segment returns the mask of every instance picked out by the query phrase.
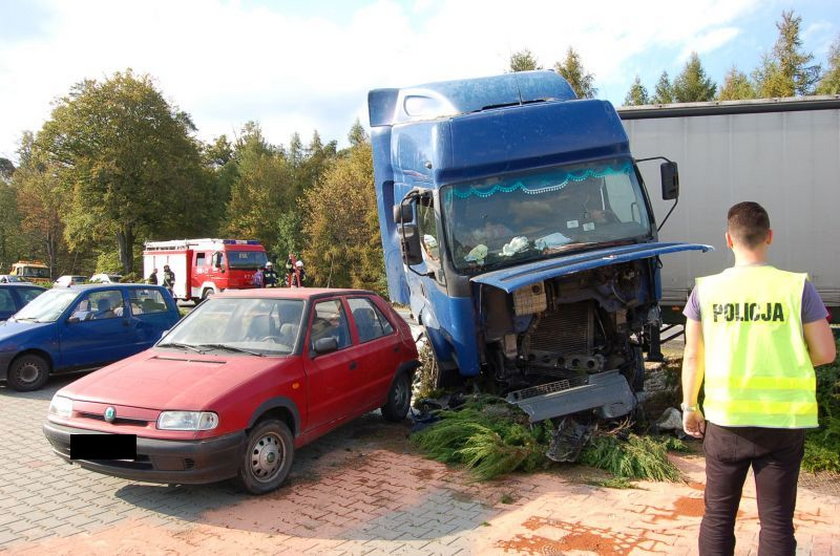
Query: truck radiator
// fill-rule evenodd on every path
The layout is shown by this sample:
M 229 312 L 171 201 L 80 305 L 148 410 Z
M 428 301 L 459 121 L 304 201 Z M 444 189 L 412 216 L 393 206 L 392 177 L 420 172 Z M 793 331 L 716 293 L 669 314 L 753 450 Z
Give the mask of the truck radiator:
M 594 311 L 593 302 L 589 301 L 560 305 L 556 311 L 543 313 L 529 334 L 526 348 L 527 352 L 540 352 L 560 355 L 565 354 L 592 354 L 594 339 Z

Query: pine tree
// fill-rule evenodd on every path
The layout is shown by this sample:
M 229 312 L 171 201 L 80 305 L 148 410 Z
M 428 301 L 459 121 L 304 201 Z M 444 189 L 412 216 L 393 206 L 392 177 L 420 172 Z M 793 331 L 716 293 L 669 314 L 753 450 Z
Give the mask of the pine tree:
M 756 98 L 756 91 L 746 74 L 740 71 L 734 65 L 726 74 L 723 85 L 718 94 L 717 100 L 735 100 L 752 99 Z
M 636 75 L 633 83 L 624 100 L 624 106 L 632 106 L 645 105 L 650 103 L 650 98 L 647 89 L 642 84 L 639 76 Z
M 559 74 L 566 79 L 579 98 L 594 98 L 597 93 L 597 88 L 594 87 L 594 74 L 586 73 L 579 56 L 573 48 L 569 47 L 566 57 L 564 61 L 555 63 L 554 69 Z
M 840 94 L 840 34 L 830 48 L 828 59 L 828 69 L 820 81 L 816 92 L 819 94 Z
M 514 53 L 510 56 L 510 63 L 509 72 L 529 71 L 543 69 L 538 63 L 532 52 L 528 48 Z
M 663 71 L 656 85 L 654 95 L 651 101 L 655 104 L 668 104 L 674 102 L 673 88 L 672 88 L 667 71 Z
M 801 17 L 795 16 L 793 11 L 784 11 L 782 15 L 782 20 L 776 24 L 779 34 L 771 55 L 765 55 L 761 65 L 753 74 L 758 94 L 763 97 L 786 97 L 813 94 L 815 85 L 820 79 L 821 68 L 819 64 L 808 65 L 814 58 L 813 54 L 802 52 L 802 41 L 799 36 L 801 21 Z
M 681 74 L 676 77 L 673 86 L 673 95 L 675 100 L 680 103 L 709 101 L 713 99 L 717 88 L 713 81 L 706 75 L 699 58 L 696 52 L 692 52 Z
M 348 134 L 348 139 L 351 147 L 355 147 L 368 142 L 368 136 L 366 131 L 360 122 L 358 118 L 355 121 Z

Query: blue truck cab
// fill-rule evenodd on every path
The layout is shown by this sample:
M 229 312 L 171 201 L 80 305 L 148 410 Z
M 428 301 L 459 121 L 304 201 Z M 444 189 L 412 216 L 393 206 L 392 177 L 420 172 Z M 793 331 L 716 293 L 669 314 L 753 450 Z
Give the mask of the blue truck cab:
M 707 245 L 658 242 L 655 216 L 619 117 L 609 101 L 577 99 L 567 81 L 552 71 L 537 71 L 429 84 L 401 89 L 375 89 L 368 94 L 377 202 L 390 299 L 408 306 L 424 329 L 439 367 L 439 386 L 473 376 L 489 390 L 501 393 L 528 413 L 533 421 L 594 409 L 601 418 L 619 417 L 632 411 L 643 385 L 643 346 L 648 345 L 645 331 L 658 325 L 660 255 L 677 251 L 710 249 Z M 663 199 L 678 199 L 678 176 L 675 162 L 661 164 Z

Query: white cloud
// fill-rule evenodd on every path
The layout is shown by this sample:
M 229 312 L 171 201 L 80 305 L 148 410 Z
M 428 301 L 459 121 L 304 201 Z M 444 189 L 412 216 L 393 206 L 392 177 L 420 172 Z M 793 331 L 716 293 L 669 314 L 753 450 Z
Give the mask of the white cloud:
M 511 53 L 528 47 L 547 68 L 563 58 L 569 45 L 581 53 L 586 69 L 596 75 L 596 86 L 630 86 L 633 57 L 658 51 L 710 53 L 737 35 L 737 19 L 757 8 L 758 0 L 698 0 L 690 4 L 661 0 L 646 2 L 558 2 L 554 0 L 522 0 L 513 4 L 497 0 L 418 0 L 414 1 L 376 0 L 343 7 L 341 19 L 306 14 L 302 7 L 290 12 L 285 2 L 255 4 L 217 0 L 145 0 L 69 2 L 50 0 L 44 35 L 9 44 L 0 42 L 0 156 L 11 157 L 23 129 L 37 131 L 50 114 L 50 100 L 67 93 L 72 84 L 86 78 L 102 79 L 127 68 L 152 75 L 168 100 L 190 113 L 205 141 L 224 132 L 230 136 L 247 120 L 259 121 L 269 141 L 285 144 L 295 130 L 306 140 L 316 128 L 325 142 L 336 138 L 344 144 L 347 132 L 357 116 L 366 124 L 366 94 L 369 89 L 504 72 Z

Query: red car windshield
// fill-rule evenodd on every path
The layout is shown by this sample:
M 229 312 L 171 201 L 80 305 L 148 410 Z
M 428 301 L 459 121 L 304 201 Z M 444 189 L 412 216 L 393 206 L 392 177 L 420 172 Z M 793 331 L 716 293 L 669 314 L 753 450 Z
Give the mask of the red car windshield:
M 212 298 L 205 301 L 177 325 L 157 346 L 162 347 L 172 346 L 181 347 L 228 349 L 263 355 L 279 355 L 291 353 L 296 345 L 301 326 L 304 302 L 298 299 Z

